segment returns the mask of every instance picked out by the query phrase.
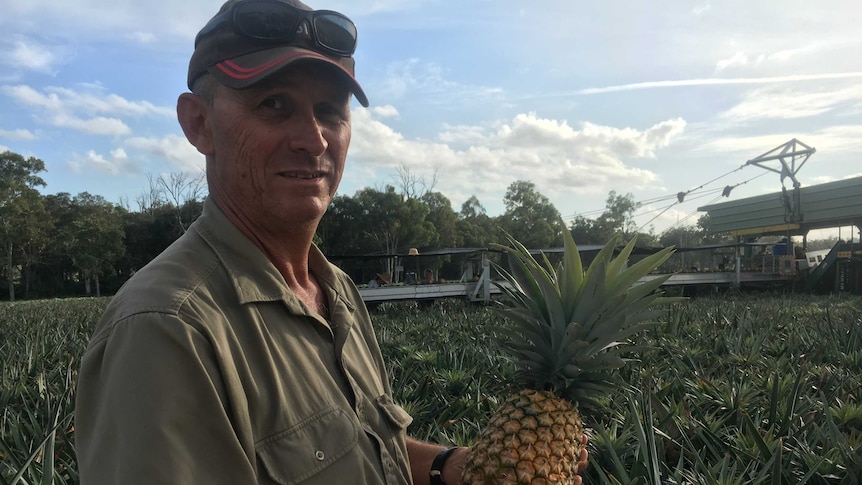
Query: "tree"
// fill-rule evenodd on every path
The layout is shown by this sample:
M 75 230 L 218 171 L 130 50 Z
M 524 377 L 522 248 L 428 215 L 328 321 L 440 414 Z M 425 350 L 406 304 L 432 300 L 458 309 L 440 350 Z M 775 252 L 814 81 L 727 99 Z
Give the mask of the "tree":
M 394 187 L 389 186 L 383 191 L 367 188 L 356 193 L 356 198 L 365 216 L 364 226 L 361 232 L 364 247 L 391 254 L 403 249 L 413 247 L 423 247 L 429 244 L 437 238 L 435 229 L 431 223 L 426 220 L 428 208 L 417 199 L 404 198 L 396 193 Z
M 358 201 L 347 195 L 337 195 L 332 200 L 317 229 L 315 236 L 315 242 L 326 255 L 331 256 L 357 255 L 366 252 L 360 245 L 362 226 L 365 221 L 365 214 Z
M 101 296 L 99 278 L 107 272 L 114 270 L 114 265 L 124 253 L 124 230 L 122 220 L 122 209 L 106 201 L 103 197 L 85 192 L 79 194 L 72 200 L 73 216 L 71 223 L 67 226 L 69 243 L 68 250 L 73 263 L 80 271 L 85 284 L 86 295 L 92 294 L 91 282 L 95 283 L 95 296 Z
M 23 295 L 25 299 L 29 297 L 33 272 L 36 265 L 40 263 L 50 242 L 49 238 L 52 222 L 45 208 L 44 197 L 34 191 L 29 191 L 20 197 L 18 203 L 24 208 L 19 221 L 20 235 L 17 254 L 23 279 Z
M 734 237 L 728 232 L 720 233 L 712 232 L 710 229 L 710 218 L 708 213 L 707 213 L 698 218 L 697 225 L 703 236 L 702 244 L 709 244 L 730 243 L 734 242 Z
M 693 226 L 680 226 L 671 228 L 663 232 L 659 238 L 659 244 L 664 247 L 691 248 L 697 247 L 702 245 L 704 240 L 704 232 Z M 683 251 L 678 251 L 665 263 L 666 267 L 665 271 L 675 271 L 686 270 L 692 267 L 704 268 L 711 267 L 711 254 L 704 251 L 689 252 Z
M 476 196 L 471 196 L 462 206 L 458 217 L 457 226 L 463 247 L 488 247 L 491 243 L 503 241 L 497 221 L 487 215 L 486 211 Z
M 426 221 L 430 222 L 436 230 L 437 236 L 436 245 L 441 248 L 446 248 L 459 247 L 462 242 L 457 225 L 458 217 L 452 208 L 451 203 L 444 195 L 438 192 L 426 192 L 419 200 L 425 204 L 429 211 L 426 217 Z
M 418 176 L 410 170 L 406 164 L 402 163 L 397 170 L 397 187 L 402 195 L 408 198 L 420 198 L 427 193 L 433 191 L 438 181 L 438 169 L 434 169 L 430 182 L 426 181 L 423 176 Z
M 0 152 L 0 241 L 4 247 L 5 262 L 4 266 L 10 301 L 15 299 L 16 248 L 22 248 L 26 245 L 33 243 L 32 238 L 39 238 L 38 229 L 29 227 L 33 217 L 38 216 L 40 196 L 35 186 L 45 186 L 45 182 L 37 174 L 46 170 L 43 160 L 32 157 L 26 159 L 21 155 L 10 151 Z
M 190 224 L 199 217 L 202 210 L 202 201 L 206 194 L 206 188 L 205 173 L 192 174 L 188 173 L 172 173 L 167 175 L 162 174 L 155 178 L 151 174 L 147 174 L 149 189 L 136 197 L 139 212 L 148 213 L 170 209 L 174 217 L 176 226 L 180 234 L 184 233 Z
M 460 217 L 466 219 L 479 217 L 487 214 L 486 210 L 475 195 L 472 195 L 469 199 L 462 204 L 460 213 Z
M 339 196 L 334 199 L 322 220 L 317 233 L 317 241 L 327 254 L 338 256 L 357 256 L 361 254 L 394 254 L 407 251 L 410 247 L 422 248 L 436 241 L 437 235 L 434 225 L 425 219 L 430 209 L 419 200 L 398 194 L 393 186 L 387 186 L 383 191 L 368 187 L 357 192 L 354 197 Z M 392 260 L 366 261 L 345 269 L 358 281 L 362 281 L 367 272 L 386 272 L 395 273 Z
M 517 239 L 528 248 L 545 248 L 558 246 L 561 234 L 560 222 L 561 218 L 560 214 L 547 197 L 537 191 L 535 186 L 532 182 L 522 181 L 516 181 L 509 186 L 504 198 L 506 210 L 500 221 L 504 230 Z
M 72 293 L 74 280 L 77 271 L 69 255 L 69 243 L 68 236 L 71 232 L 69 228 L 73 218 L 72 199 L 69 193 L 62 192 L 57 194 L 44 196 L 44 205 L 50 224 L 48 235 L 49 244 L 45 249 L 42 257 L 43 263 L 36 270 L 36 280 L 42 296 L 49 297 L 63 296 Z
M 637 235 L 637 228 L 633 218 L 634 211 L 638 206 L 632 194 L 619 195 L 614 191 L 610 191 L 607 198 L 605 211 L 596 219 L 590 219 L 579 215 L 575 219 L 571 228 L 572 235 L 576 242 L 583 244 L 603 244 L 616 235 L 621 235 L 625 241 Z M 639 238 L 639 245 L 644 245 L 644 238 Z
M 127 278 L 148 263 L 153 259 L 184 233 L 184 228 L 178 223 L 177 210 L 172 204 L 165 204 L 151 208 L 147 211 L 133 212 L 124 211 L 122 217 L 125 245 L 126 251 L 117 263 L 116 268 L 119 276 Z M 180 209 L 182 220 L 192 221 L 198 217 L 202 209 L 200 201 L 193 200 L 185 203 Z

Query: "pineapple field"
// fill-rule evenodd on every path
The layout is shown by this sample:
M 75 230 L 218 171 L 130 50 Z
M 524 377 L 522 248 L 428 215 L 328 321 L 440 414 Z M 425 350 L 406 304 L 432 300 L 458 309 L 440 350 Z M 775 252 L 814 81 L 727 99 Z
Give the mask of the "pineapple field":
M 589 465 L 582 474 L 585 484 L 862 484 L 862 298 L 855 296 L 827 296 L 759 294 L 726 294 L 671 303 L 654 319 L 657 323 L 635 338 L 636 343 L 619 354 L 628 364 L 614 371 L 623 385 L 579 405 L 581 419 L 588 438 Z M 501 344 L 510 318 L 491 307 L 479 306 L 456 300 L 442 300 L 429 306 L 412 303 L 382 304 L 372 313 L 397 400 L 415 419 L 408 432 L 418 438 L 448 444 L 473 445 L 492 415 L 517 388 L 518 368 Z M 77 484 L 74 444 L 74 384 L 80 356 L 107 298 L 0 303 L 0 407 L 0 484 Z

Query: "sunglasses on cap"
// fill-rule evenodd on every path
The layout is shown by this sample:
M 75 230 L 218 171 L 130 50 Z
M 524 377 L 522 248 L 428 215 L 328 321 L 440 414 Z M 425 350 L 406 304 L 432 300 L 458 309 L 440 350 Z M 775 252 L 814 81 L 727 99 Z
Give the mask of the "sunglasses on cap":
M 315 47 L 324 53 L 348 58 L 354 53 L 357 43 L 357 30 L 355 25 L 349 18 L 337 12 L 325 10 L 310 11 L 301 9 L 277 0 L 248 0 L 235 3 L 227 10 L 213 18 L 195 37 L 195 47 L 203 36 L 206 36 L 228 21 L 236 33 L 251 39 L 267 43 L 291 43 L 299 32 L 306 35 L 312 40 Z

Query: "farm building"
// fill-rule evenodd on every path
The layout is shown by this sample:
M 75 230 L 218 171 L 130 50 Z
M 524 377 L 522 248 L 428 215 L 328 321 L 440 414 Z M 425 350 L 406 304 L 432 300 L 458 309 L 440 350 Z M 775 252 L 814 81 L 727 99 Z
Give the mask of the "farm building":
M 745 243 L 766 235 L 784 235 L 789 242 L 792 236 L 802 236 L 805 248 L 808 234 L 811 230 L 848 226 L 854 226 L 856 233 L 856 241 L 842 242 L 818 260 L 810 262 L 804 252 L 787 247 L 780 256 L 785 256 L 779 264 L 794 265 L 790 270 L 807 270 L 805 286 L 808 290 L 848 291 L 853 292 L 862 292 L 862 246 L 859 242 L 859 232 L 862 228 L 862 176 L 805 187 L 796 186 L 792 189 L 743 199 L 704 206 L 697 209 L 708 213 L 711 233 L 728 232 L 735 236 L 739 243 Z

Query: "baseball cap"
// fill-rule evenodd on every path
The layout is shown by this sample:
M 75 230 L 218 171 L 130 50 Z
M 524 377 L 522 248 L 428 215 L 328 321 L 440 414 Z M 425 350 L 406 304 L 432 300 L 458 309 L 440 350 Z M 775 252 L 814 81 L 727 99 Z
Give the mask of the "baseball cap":
M 228 0 L 196 37 L 194 54 L 190 58 L 187 82 L 190 90 L 198 77 L 207 72 L 224 85 L 234 89 L 248 88 L 289 66 L 299 62 L 320 62 L 330 65 L 350 83 L 353 93 L 362 106 L 369 106 L 368 99 L 355 77 L 355 61 L 352 54 L 355 43 L 355 28 L 350 20 L 337 12 L 325 11 L 315 11 L 298 0 Z M 261 34 L 270 35 L 273 22 L 282 22 L 284 18 L 268 13 L 273 9 L 283 9 L 289 12 L 297 11 L 312 12 L 313 20 L 292 16 L 291 21 L 295 23 L 297 30 L 289 32 L 286 39 L 274 38 L 263 39 L 236 26 L 232 9 L 242 3 L 242 11 L 255 21 L 250 28 L 269 29 Z M 327 26 L 340 25 L 346 23 L 353 29 L 350 48 L 337 53 L 325 45 L 325 32 L 320 31 Z M 276 25 L 276 30 L 289 26 L 293 28 L 294 23 L 286 24 Z M 333 17 L 337 22 L 326 22 Z M 318 23 L 317 17 L 325 20 Z

